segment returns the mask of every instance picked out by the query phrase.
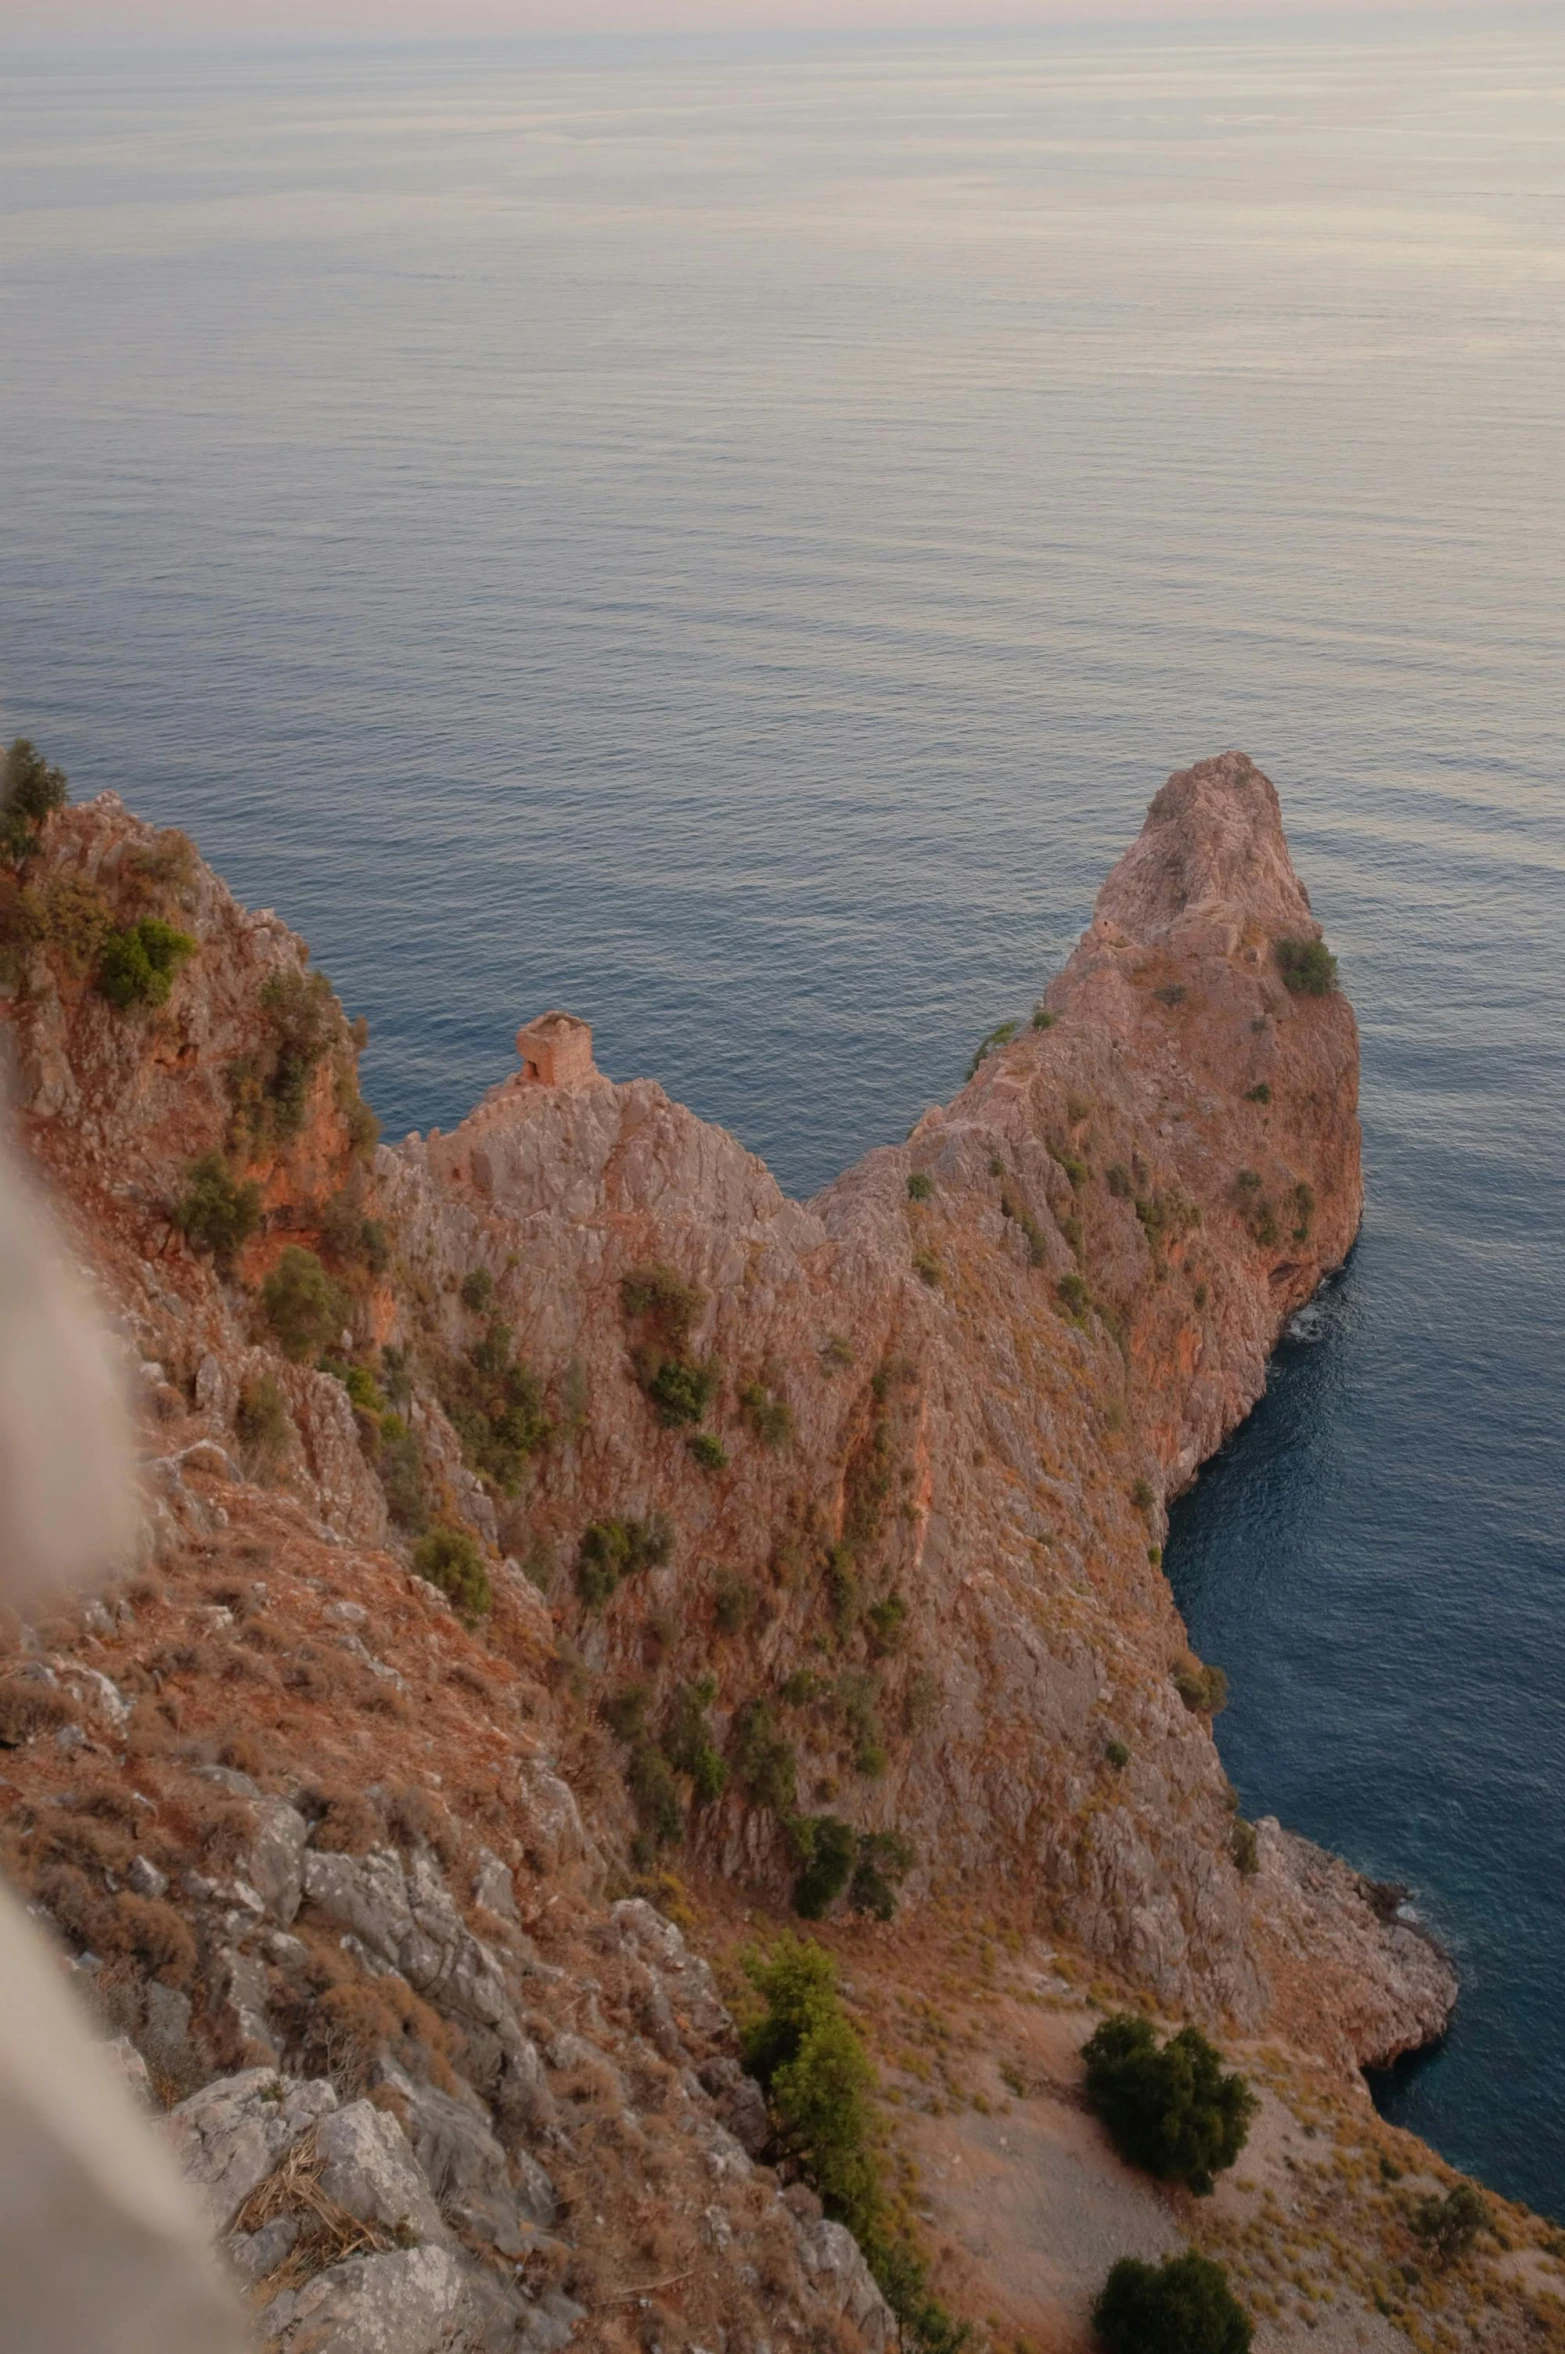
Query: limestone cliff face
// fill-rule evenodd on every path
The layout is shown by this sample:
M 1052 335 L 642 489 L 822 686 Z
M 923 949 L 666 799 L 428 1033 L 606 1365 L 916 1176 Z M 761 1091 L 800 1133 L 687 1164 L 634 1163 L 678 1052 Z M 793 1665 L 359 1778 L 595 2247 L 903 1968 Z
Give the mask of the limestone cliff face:
M 626 1885 L 677 1869 L 716 1948 L 740 1907 L 785 1921 L 811 1841 L 856 1858 L 864 1903 L 1005 1926 L 1024 1981 L 1071 1954 L 1169 2012 L 1287 2038 L 1342 2073 L 1438 2034 L 1456 1993 L 1445 1959 L 1348 1867 L 1271 1824 L 1239 1826 L 1210 1732 L 1211 1678 L 1192 1658 L 1160 1566 L 1165 1504 L 1255 1401 L 1283 1322 L 1348 1251 L 1360 1218 L 1356 1027 L 1344 996 L 1291 991 L 1277 947 L 1318 937 L 1267 779 L 1233 753 L 1170 779 L 1029 1030 L 992 1043 L 961 1094 L 801 1205 L 739 1143 L 642 1080 L 611 1083 L 558 1023 L 452 1132 L 376 1148 L 345 1013 L 276 917 L 247 915 L 180 837 L 154 834 L 110 796 L 50 818 L 36 853 L 0 879 L 0 1029 L 22 1133 L 116 1319 L 142 1409 L 145 1515 L 138 1555 L 108 1600 L 0 1631 L 0 1838 L 9 1870 L 58 1928 L 138 2079 L 166 2106 L 274 2342 L 335 2348 L 674 2344 L 886 2347 L 893 2324 L 851 2241 L 769 2168 L 765 2118 L 706 1968 Z M 102 990 L 104 942 L 147 918 L 189 939 L 163 1000 L 117 1005 Z M 486 1560 L 492 1605 L 469 1627 L 409 1560 L 428 1531 L 466 1533 Z M 847 1911 L 846 1868 L 826 1894 L 858 1977 L 917 1968 L 916 1943 Z M 301 1343 L 263 1290 L 289 1247 L 312 1253 L 329 1303 Z M 188 1214 L 194 1172 L 214 1168 L 249 1211 L 226 1255 Z
M 1185 1641 L 1156 1558 L 1163 1504 L 1254 1402 L 1282 1323 L 1347 1252 L 1360 1218 L 1356 1029 L 1345 997 L 1291 995 L 1272 944 L 1318 934 L 1289 860 L 1272 785 L 1238 754 L 1172 778 L 1101 897 L 1092 928 L 1047 995 L 1048 1022 L 989 1054 L 962 1095 L 803 1206 L 787 1201 L 754 1156 L 644 1083 L 498 1087 L 456 1131 L 379 1155 L 376 1177 L 451 1347 L 463 1339 L 456 1278 L 481 1265 L 564 1421 L 566 1391 L 583 1401 L 573 1435 L 544 1453 L 503 1537 L 547 1566 L 550 1594 L 595 1677 L 611 1689 L 648 1682 L 656 1711 L 709 1670 L 719 1679 L 712 1730 L 730 1743 L 759 1703 L 794 1755 L 797 1808 L 906 1836 L 920 1859 L 909 1889 L 969 1887 L 1028 1907 L 1177 2006 L 1257 2023 L 1274 2000 L 1270 1884 L 1236 1866 L 1231 1798 L 1204 1718 L 1175 1689 Z M 648 1264 L 670 1267 L 703 1298 L 686 1350 L 724 1368 L 707 1423 L 729 1460 L 710 1471 L 637 1385 L 624 1279 Z M 758 1807 L 739 1769 L 722 1798 L 693 1814 L 691 1840 L 703 1860 L 782 1895 L 798 1867 L 781 1809 Z M 674 1555 L 587 1609 L 572 1582 L 582 1531 L 596 1519 L 670 1515 Z
M 1232 753 L 1168 780 L 1032 1029 L 988 1052 L 962 1094 L 803 1205 L 787 1200 L 759 1160 L 646 1081 L 501 1082 L 454 1132 L 371 1152 L 342 1009 L 309 985 L 305 950 L 272 916 L 247 916 L 200 862 L 172 856 L 111 797 L 56 817 L 26 882 L 35 910 L 67 881 L 91 887 L 121 921 L 150 869 L 198 945 L 161 1010 L 118 1012 L 35 915 L 6 1008 L 25 1133 L 66 1197 L 142 1362 L 152 1419 L 213 1440 L 239 1475 L 245 1386 L 268 1374 L 284 1392 L 291 1428 L 262 1476 L 295 1497 L 318 1536 L 362 1547 L 398 1542 L 378 1436 L 339 1378 L 281 1358 L 256 1307 L 256 1282 L 290 1240 L 317 1249 L 342 1286 L 348 1348 L 377 1379 L 396 1364 L 424 1488 L 404 1520 L 466 1524 L 492 1556 L 523 1562 L 591 1695 L 632 1700 L 633 1741 L 593 1732 L 582 1756 L 601 1838 L 622 1851 L 649 1834 L 624 1786 L 637 1750 L 695 1712 L 727 1783 L 678 1787 L 687 1860 L 784 1907 L 799 1866 L 800 1821 L 829 1816 L 912 1849 L 903 1900 L 962 1893 L 1067 1937 L 1174 2009 L 1254 2027 L 1272 2017 L 1341 2057 L 1384 2058 L 1435 2030 L 1455 1990 L 1431 1948 L 1394 1937 L 1370 1901 L 1308 1865 L 1301 1842 L 1265 1845 L 1252 1872 L 1159 1555 L 1165 1504 L 1255 1401 L 1283 1322 L 1348 1251 L 1360 1217 L 1356 1026 L 1345 996 L 1290 991 L 1275 944 L 1319 937 L 1266 777 Z M 193 1158 L 215 1150 L 261 1185 L 268 1217 L 224 1278 L 170 1223 Z M 485 1398 L 512 1366 L 531 1384 L 521 1448 L 485 1455 Z M 151 1530 L 174 1542 L 180 1465 L 152 1441 Z M 584 1573 L 612 1529 L 667 1531 L 603 1580 Z M 1309 1919 L 1329 1919 L 1334 1970 L 1311 1982 Z M 657 1387 L 668 1360 L 697 1377 L 694 1393 Z

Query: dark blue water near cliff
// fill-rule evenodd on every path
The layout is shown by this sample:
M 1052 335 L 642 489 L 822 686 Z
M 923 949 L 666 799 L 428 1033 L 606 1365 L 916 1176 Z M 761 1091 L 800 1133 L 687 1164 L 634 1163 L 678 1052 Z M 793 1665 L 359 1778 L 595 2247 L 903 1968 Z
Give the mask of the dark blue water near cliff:
M 607 1070 L 654 1073 L 806 1190 L 953 1089 L 975 1036 L 1030 1002 L 1169 767 L 1236 741 L 1269 766 L 1363 1022 L 1369 1217 L 1354 1263 L 1279 1356 L 1267 1401 L 1178 1511 L 1169 1564 L 1199 1648 L 1233 1676 L 1220 1742 L 1243 1799 L 1408 1882 L 1463 1964 L 1467 1993 L 1448 2045 L 1386 2097 L 1453 2157 L 1565 2218 L 1565 1493 L 1558 1378 L 1565 1307 L 1560 619 L 1565 569 L 1560 119 L 1565 32 L 1539 21 L 1306 39 L 490 53 L 12 72 L 0 101 L 0 693 L 76 778 L 192 831 L 248 900 L 283 908 L 374 1032 L 366 1078 L 390 1129 L 452 1122 L 507 1064 L 516 1020 L 557 1001 L 592 1017 Z

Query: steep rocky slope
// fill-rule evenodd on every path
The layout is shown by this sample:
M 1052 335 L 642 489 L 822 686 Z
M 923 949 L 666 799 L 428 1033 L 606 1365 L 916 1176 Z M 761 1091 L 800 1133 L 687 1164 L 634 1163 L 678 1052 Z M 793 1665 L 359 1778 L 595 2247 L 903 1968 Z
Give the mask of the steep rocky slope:
M 645 1081 L 504 1079 L 453 1133 L 377 1147 L 345 1014 L 278 919 L 246 914 L 179 836 L 154 835 L 110 796 L 57 814 L 0 891 L 6 1030 L 23 1133 L 123 1331 L 144 1402 L 147 1511 L 140 1557 L 113 1596 L 11 1636 L 0 1692 L 8 1864 L 59 1928 L 178 2127 L 275 2339 L 293 2347 L 368 2344 L 362 2301 L 381 2299 L 413 2351 L 453 2325 L 492 2345 L 882 2343 L 891 2325 L 851 2243 L 780 2178 L 717 1991 L 666 1918 L 673 1866 L 711 1953 L 805 1900 L 885 1984 L 910 1923 L 980 1918 L 1019 1956 L 1070 1953 L 1140 2000 L 1311 2053 L 1339 2079 L 1438 2034 L 1456 1992 L 1448 1964 L 1378 1890 L 1276 1826 L 1240 1824 L 1209 1732 L 1215 1679 L 1191 1657 L 1159 1565 L 1165 1503 L 1255 1400 L 1283 1322 L 1348 1251 L 1360 1217 L 1356 1028 L 1307 952 L 1318 936 L 1267 779 L 1234 753 L 1170 779 L 1030 1028 L 990 1041 L 963 1093 L 805 1205 L 787 1201 L 758 1160 Z M 103 992 L 105 945 L 150 919 L 188 939 L 162 989 L 126 1005 Z

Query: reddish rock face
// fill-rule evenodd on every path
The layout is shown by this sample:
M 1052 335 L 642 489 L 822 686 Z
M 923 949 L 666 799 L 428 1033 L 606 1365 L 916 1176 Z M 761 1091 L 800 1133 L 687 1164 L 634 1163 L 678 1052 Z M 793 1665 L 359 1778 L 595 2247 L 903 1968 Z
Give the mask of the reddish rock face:
M 1291 990 L 1276 945 L 1319 937 L 1268 779 L 1234 752 L 1165 784 L 1032 1028 L 989 1052 L 957 1099 L 799 1205 L 741 1145 L 641 1080 L 615 1085 L 594 1072 L 587 1025 L 553 1013 L 518 1034 L 529 1077 L 503 1081 L 456 1131 L 353 1161 L 349 1034 L 334 1003 L 330 1058 L 313 1067 L 299 1125 L 253 1162 L 272 1216 L 224 1280 L 169 1224 L 193 1154 L 223 1148 L 246 1173 L 233 1070 L 265 1049 L 262 975 L 304 955 L 274 919 L 246 918 L 204 868 L 188 886 L 197 949 L 163 1010 L 127 1024 L 40 944 L 10 1005 L 28 1130 L 174 1414 L 229 1449 L 263 1371 L 284 1390 L 290 1427 L 266 1476 L 291 1488 L 317 1526 L 364 1547 L 385 1545 L 413 1445 L 425 1514 L 528 1566 L 583 1689 L 616 1706 L 633 1689 L 647 1736 L 692 1757 L 691 1710 L 727 1776 L 677 1784 L 687 1864 L 784 1906 L 798 1867 L 798 1819 L 832 1815 L 911 1852 L 904 1902 L 942 1891 L 1067 1937 L 1173 2009 L 1257 2025 L 1276 2016 L 1336 2059 L 1422 2039 L 1455 1985 L 1408 1958 L 1363 1897 L 1277 1853 L 1248 1875 L 1236 1861 L 1232 1800 L 1160 1561 L 1165 1503 L 1257 1399 L 1282 1323 L 1348 1251 L 1361 1215 L 1356 1028 L 1345 996 Z M 304 1238 L 337 1276 L 364 1378 L 401 1380 L 395 1426 L 330 1374 L 277 1356 L 253 1287 L 290 1239 Z M 147 833 L 104 802 L 53 821 L 38 873 L 103 872 L 111 849 Z M 603 1734 L 588 1813 L 610 1852 L 657 1839 L 625 1788 L 633 1755 Z M 354 1218 L 383 1229 L 379 1271 L 354 1256 Z M 1329 1916 L 1331 1968 L 1314 1983 L 1301 1956 Z

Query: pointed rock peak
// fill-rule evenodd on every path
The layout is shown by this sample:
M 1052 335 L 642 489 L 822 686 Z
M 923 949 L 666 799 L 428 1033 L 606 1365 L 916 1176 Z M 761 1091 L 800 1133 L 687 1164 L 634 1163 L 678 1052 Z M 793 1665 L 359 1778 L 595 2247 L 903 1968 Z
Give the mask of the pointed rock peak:
M 1094 928 L 1110 927 L 1144 943 L 1161 940 L 1196 917 L 1257 924 L 1272 934 L 1316 932 L 1306 891 L 1295 874 L 1283 829 L 1278 795 L 1270 779 L 1243 753 L 1234 749 L 1173 774 L 1152 801 L 1141 835 L 1105 881 L 1096 903 Z

